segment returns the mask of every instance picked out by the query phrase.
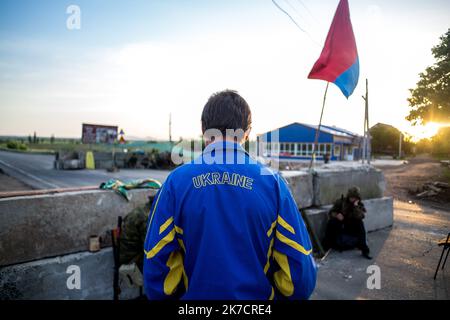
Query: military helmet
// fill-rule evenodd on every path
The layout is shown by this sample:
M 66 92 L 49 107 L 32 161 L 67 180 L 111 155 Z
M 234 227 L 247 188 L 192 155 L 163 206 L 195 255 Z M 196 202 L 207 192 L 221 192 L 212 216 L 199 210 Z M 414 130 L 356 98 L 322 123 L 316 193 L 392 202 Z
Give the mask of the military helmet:
M 353 197 L 354 198 L 361 199 L 360 189 L 358 187 L 354 186 L 354 187 L 349 188 L 347 193 L 347 197 L 348 199 Z

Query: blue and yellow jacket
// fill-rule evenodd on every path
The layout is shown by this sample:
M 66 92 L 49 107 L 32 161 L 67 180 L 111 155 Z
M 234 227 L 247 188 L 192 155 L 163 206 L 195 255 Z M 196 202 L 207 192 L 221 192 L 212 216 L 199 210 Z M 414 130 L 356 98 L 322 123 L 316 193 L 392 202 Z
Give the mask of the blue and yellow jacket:
M 276 298 L 307 299 L 311 294 L 316 284 L 316 267 L 312 254 L 311 242 L 304 223 L 286 183 L 280 176 L 250 157 L 240 145 L 222 141 L 209 144 L 199 158 L 174 170 L 169 176 L 157 194 L 150 211 L 144 248 L 144 290 L 149 299 L 272 299 Z

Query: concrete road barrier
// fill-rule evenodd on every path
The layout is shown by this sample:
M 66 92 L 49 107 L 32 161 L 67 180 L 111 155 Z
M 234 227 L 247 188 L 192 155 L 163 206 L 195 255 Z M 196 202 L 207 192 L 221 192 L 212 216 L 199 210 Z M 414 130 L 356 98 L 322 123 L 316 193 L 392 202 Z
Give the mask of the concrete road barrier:
M 90 299 L 113 300 L 113 256 L 111 248 L 107 248 L 95 253 L 84 252 L 35 261 L 6 267 L 0 269 L 0 300 L 6 300 L 11 299 L 18 300 L 41 299 L 45 300 L 50 299 L 69 299 L 73 300 Z M 121 292 L 120 299 L 130 299 L 139 296 L 139 288 L 122 287 Z M 79 276 L 79 287 L 76 287 L 77 281 L 76 276 Z
M 355 186 L 359 187 L 361 190 L 361 194 L 363 199 L 379 198 L 384 196 L 384 192 L 386 187 L 384 176 L 381 170 L 367 166 L 356 166 L 358 167 L 334 168 L 321 168 L 315 169 L 313 181 L 314 189 L 314 206 L 320 206 L 327 205 L 332 203 L 343 194 L 345 194 L 350 187 Z
M 313 205 L 314 196 L 313 181 L 313 175 L 305 171 L 282 171 L 281 174 L 285 179 L 288 183 L 289 187 L 296 202 L 299 208 L 304 208 L 309 207 Z
M 109 190 L 82 191 L 47 195 L 28 196 L 0 199 L 0 266 L 7 265 L 88 250 L 88 239 L 92 235 L 102 236 L 107 235 L 109 231 L 117 226 L 117 217 L 120 215 L 124 216 L 137 206 L 143 205 L 150 194 L 154 194 L 156 190 L 142 189 L 130 190 L 132 197 L 130 202 L 116 192 Z
M 393 197 L 382 197 L 384 198 L 368 199 L 362 199 L 367 211 L 364 221 L 366 230 L 368 232 L 374 231 L 394 225 L 393 224 Z M 332 206 L 328 205 L 317 208 L 310 208 L 305 210 L 305 214 L 307 214 L 310 221 L 315 232 L 321 241 L 323 241 L 325 234 L 326 225 L 328 218 L 328 213 Z

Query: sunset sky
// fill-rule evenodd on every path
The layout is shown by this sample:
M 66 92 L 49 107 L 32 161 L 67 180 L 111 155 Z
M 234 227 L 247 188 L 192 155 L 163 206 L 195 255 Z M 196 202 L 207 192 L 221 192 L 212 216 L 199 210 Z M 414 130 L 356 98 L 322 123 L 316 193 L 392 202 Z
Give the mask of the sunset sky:
M 0 135 L 28 135 L 36 131 L 39 136 L 81 137 L 81 122 L 118 125 L 131 137 L 168 139 L 168 113 L 172 113 L 172 137 L 198 137 L 200 133 L 200 113 L 210 94 L 227 88 L 237 90 L 249 103 L 253 113 L 253 136 L 296 121 L 317 124 L 326 83 L 318 80 L 308 80 L 307 75 L 319 54 L 339 0 L 276 0 L 295 19 L 303 32 L 268 0 L 189 1 L 185 0 L 133 1 L 45 1 L 1 0 L 0 5 Z M 431 49 L 450 26 L 450 1 L 442 0 L 377 1 L 363 0 L 349 0 L 350 11 L 359 54 L 360 79 L 353 95 L 347 100 L 335 85 L 330 85 L 323 123 L 362 133 L 363 126 L 365 78 L 369 79 L 370 125 L 380 122 L 391 124 L 418 137 L 429 135 L 435 125 L 426 129 L 414 128 L 404 119 L 409 109 L 406 99 L 418 80 L 418 74 L 434 62 Z M 81 30 L 70 30 L 66 28 L 67 8 L 72 3 L 81 8 Z

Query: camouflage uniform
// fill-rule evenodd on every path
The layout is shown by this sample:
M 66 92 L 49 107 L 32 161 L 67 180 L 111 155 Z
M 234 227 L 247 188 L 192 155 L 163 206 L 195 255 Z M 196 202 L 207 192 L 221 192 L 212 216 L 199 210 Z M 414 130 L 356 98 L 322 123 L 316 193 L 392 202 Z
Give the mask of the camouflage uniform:
M 143 248 L 146 235 L 146 227 L 149 213 L 153 197 L 151 197 L 148 202 L 144 205 L 136 208 L 128 214 L 126 216 L 123 221 L 120 239 L 120 264 L 132 264 L 134 261 L 142 273 L 143 259 Z
M 326 249 L 331 248 L 342 250 L 351 249 L 356 247 L 362 251 L 363 255 L 368 255 L 369 251 L 370 251 L 366 240 L 366 232 L 363 220 L 365 217 L 366 210 L 361 200 L 359 188 L 353 187 L 348 190 L 346 197 L 342 195 L 341 198 L 336 200 L 329 212 L 329 219 L 327 225 L 324 246 Z M 358 204 L 356 205 L 350 201 L 350 198 L 354 198 L 359 200 Z M 345 218 L 341 221 L 336 217 L 340 212 Z

